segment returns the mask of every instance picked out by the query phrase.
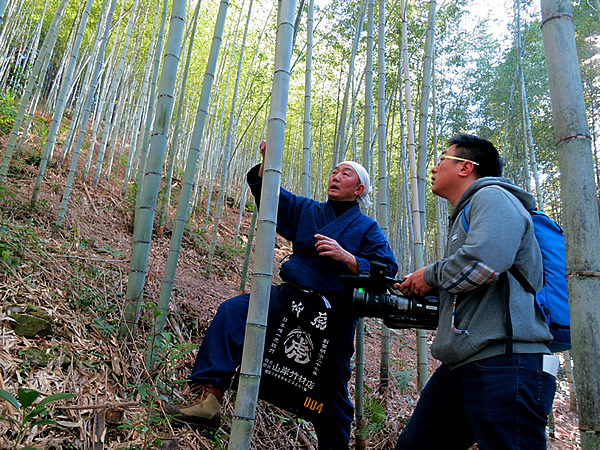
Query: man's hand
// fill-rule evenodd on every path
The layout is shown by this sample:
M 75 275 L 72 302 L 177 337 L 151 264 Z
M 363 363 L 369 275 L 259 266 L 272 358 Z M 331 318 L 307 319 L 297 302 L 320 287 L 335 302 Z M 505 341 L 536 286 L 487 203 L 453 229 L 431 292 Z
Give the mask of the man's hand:
M 335 260 L 343 262 L 354 274 L 359 274 L 358 264 L 354 255 L 342 248 L 337 241 L 329 237 L 320 234 L 316 234 L 315 237 L 317 240 L 315 246 L 320 256 L 328 256 Z
M 424 279 L 424 272 L 426 267 L 424 267 L 410 274 L 406 275 L 403 279 L 402 283 L 398 283 L 394 284 L 393 288 L 399 290 L 406 295 L 412 295 L 423 296 L 433 289 L 433 287 L 427 284 Z

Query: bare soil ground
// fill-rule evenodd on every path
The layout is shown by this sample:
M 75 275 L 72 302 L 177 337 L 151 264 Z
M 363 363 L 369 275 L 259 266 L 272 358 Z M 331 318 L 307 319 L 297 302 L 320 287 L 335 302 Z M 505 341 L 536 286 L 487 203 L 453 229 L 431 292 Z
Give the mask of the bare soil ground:
M 146 280 L 145 305 L 135 341 L 127 344 L 116 340 L 128 279 L 132 237 L 133 200 L 121 197 L 121 184 L 115 180 L 95 188 L 76 177 L 64 223 L 59 230 L 54 227 L 66 179 L 66 170 L 48 168 L 39 202 L 34 207 L 29 204 L 39 162 L 37 142 L 29 140 L 23 153 L 16 155 L 5 190 L 0 190 L 0 387 L 15 395 L 18 388 L 32 388 L 45 396 L 66 391 L 75 395 L 73 399 L 49 404 L 49 416 L 56 424 L 25 425 L 21 445 L 47 449 L 173 448 L 190 449 L 227 447 L 236 392 L 226 394 L 222 429 L 207 436 L 187 429 L 173 429 L 161 418 L 160 399 L 185 397 L 184 380 L 193 364 L 195 349 L 221 301 L 238 294 L 250 219 L 249 211 L 243 212 L 240 238 L 235 239 L 240 205 L 224 208 L 212 272 L 205 274 L 213 220 L 204 228 L 205 203 L 196 213 L 185 234 L 166 327 L 169 334 L 156 369 L 148 373 L 144 368 L 145 340 L 152 328 L 153 304 L 157 302 L 170 242 L 175 207 L 171 207 L 165 228 L 153 237 Z M 380 325 L 376 319 L 367 319 L 365 334 L 365 371 L 367 427 L 366 448 L 393 448 L 397 436 L 408 419 L 418 397 L 415 331 L 391 330 L 391 386 L 386 394 L 379 393 Z M 258 405 L 252 449 L 317 448 L 311 424 L 262 401 Z M 570 395 L 563 370 L 554 406 L 554 427 L 548 440 L 550 449 L 580 448 L 576 414 L 569 406 Z M 53 328 L 48 336 L 28 338 L 15 334 L 13 313 L 38 311 L 45 313 Z M 0 448 L 12 448 L 18 439 L 18 426 L 0 420 Z M 21 421 L 20 412 L 0 399 L 0 416 Z M 285 241 L 277 240 L 276 261 L 290 250 Z M 434 370 L 438 363 L 429 357 L 429 372 Z M 353 427 L 352 449 L 356 446 Z M 353 382 L 349 389 L 354 397 Z

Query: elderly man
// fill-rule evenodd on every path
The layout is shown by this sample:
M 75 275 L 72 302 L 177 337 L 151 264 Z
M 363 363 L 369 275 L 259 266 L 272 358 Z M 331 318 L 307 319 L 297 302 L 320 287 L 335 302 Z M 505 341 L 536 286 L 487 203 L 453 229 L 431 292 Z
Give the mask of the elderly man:
M 351 311 L 351 289 L 340 282 L 340 276 L 369 272 L 371 260 L 387 264 L 387 276 L 395 276 L 397 265 L 387 240 L 377 222 L 360 212 L 360 204 L 369 207 L 370 182 L 368 173 L 361 164 L 351 161 L 346 161 L 337 165 L 329 176 L 327 189 L 328 201 L 322 203 L 281 190 L 277 218 L 277 233 L 292 242 L 292 253 L 281 266 L 280 274 L 283 284 L 272 287 L 268 316 L 267 341 L 263 371 L 273 376 L 267 384 L 274 383 L 269 400 L 295 395 L 291 390 L 310 393 L 303 398 L 306 411 L 295 409 L 313 422 L 321 449 L 348 447 L 353 408 L 348 396 L 347 384 L 351 376 L 350 360 L 354 351 L 353 342 L 356 320 Z M 221 304 L 201 344 L 189 381 L 195 398 L 182 406 L 165 405 L 166 413 L 175 415 L 174 419 L 185 423 L 217 427 L 220 422 L 220 409 L 223 392 L 230 387 L 231 381 L 241 360 L 249 295 L 244 293 Z M 259 207 L 264 161 L 247 173 L 247 181 Z M 289 364 L 270 359 L 278 351 Z M 263 158 L 266 146 L 262 141 L 260 148 Z

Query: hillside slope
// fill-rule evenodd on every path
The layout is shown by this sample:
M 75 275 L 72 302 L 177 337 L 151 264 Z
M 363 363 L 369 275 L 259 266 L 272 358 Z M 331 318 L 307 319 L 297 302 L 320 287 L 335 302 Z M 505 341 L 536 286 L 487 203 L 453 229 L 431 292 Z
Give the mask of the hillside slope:
M 57 393 L 73 393 L 74 398 L 49 404 L 49 416 L 56 424 L 25 425 L 21 444 L 48 449 L 103 448 L 226 448 L 236 392 L 226 394 L 223 426 L 216 434 L 204 435 L 185 429 L 173 429 L 160 417 L 160 399 L 179 399 L 185 394 L 184 380 L 193 364 L 195 349 L 221 301 L 238 294 L 250 216 L 245 210 L 239 240 L 234 242 L 240 206 L 225 207 L 219 233 L 219 240 L 211 275 L 205 273 L 212 222 L 203 230 L 204 208 L 190 221 L 179 261 L 167 327 L 167 339 L 158 367 L 150 373 L 144 370 L 145 339 L 152 324 L 153 303 L 157 301 L 170 240 L 174 212 L 172 207 L 166 228 L 153 238 L 140 326 L 134 343 L 119 343 L 116 338 L 128 276 L 132 234 L 133 198 L 120 198 L 121 185 L 117 180 L 95 189 L 78 179 L 72 189 L 65 221 L 59 231 L 54 228 L 66 177 L 65 172 L 53 166 L 47 171 L 41 197 L 34 207 L 29 204 L 39 161 L 39 141 L 29 139 L 22 154 L 15 157 L 8 182 L 0 192 L 0 387 L 15 395 L 19 388 L 35 389 L 42 397 Z M 378 393 L 380 325 L 377 320 L 367 318 L 365 336 L 365 374 L 368 448 L 392 448 L 417 399 L 415 337 L 412 331 L 392 330 L 392 381 L 387 397 Z M 317 448 L 311 425 L 272 405 L 260 401 L 252 447 L 258 449 Z M 555 437 L 550 439 L 549 448 L 579 448 L 575 413 L 569 411 L 566 385 L 563 381 L 555 403 Z M 50 330 L 28 338 L 18 334 L 15 328 L 19 315 L 43 317 Z M 11 448 L 19 438 L 17 426 L 0 420 L 0 448 Z M 20 415 L 9 403 L 0 401 L 0 416 L 20 420 Z M 277 240 L 276 262 L 289 251 L 286 241 Z M 430 358 L 430 372 L 437 364 Z

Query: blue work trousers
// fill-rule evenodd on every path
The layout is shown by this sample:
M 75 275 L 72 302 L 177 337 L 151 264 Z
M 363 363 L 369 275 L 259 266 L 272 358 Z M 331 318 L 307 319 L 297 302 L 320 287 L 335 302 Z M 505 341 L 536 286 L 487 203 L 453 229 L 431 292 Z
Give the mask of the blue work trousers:
M 467 449 L 477 442 L 480 450 L 511 449 L 536 450 L 546 449 L 545 429 L 548 415 L 551 411 L 556 385 L 555 377 L 542 370 L 542 354 L 515 354 L 511 357 L 502 355 L 473 362 L 451 370 L 445 365 L 439 367 L 423 389 L 415 410 L 397 442 L 396 449 Z
M 227 300 L 220 305 L 201 343 L 189 381 L 213 385 L 223 392 L 229 388 L 236 369 L 241 363 L 249 298 L 249 294 L 243 294 Z M 334 380 L 330 406 L 325 414 L 318 420 L 313 421 L 320 449 L 348 449 L 353 412 L 353 407 L 348 397 L 347 384 L 350 377 L 349 363 L 353 352 L 354 320 L 341 319 L 334 322 L 336 328 L 331 330 L 332 334 L 330 347 L 339 360 L 329 362 L 323 371 Z M 283 285 L 272 286 L 267 326 L 279 323 L 279 319 L 287 313 L 282 293 Z

